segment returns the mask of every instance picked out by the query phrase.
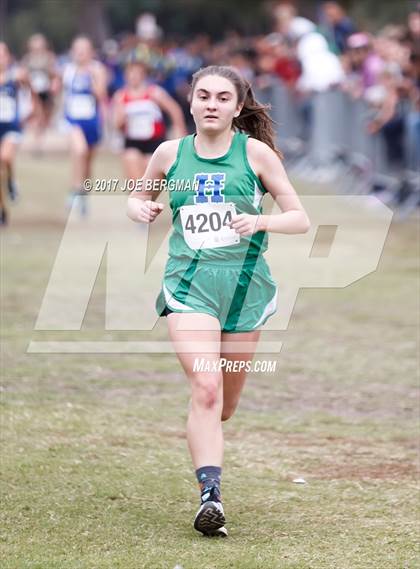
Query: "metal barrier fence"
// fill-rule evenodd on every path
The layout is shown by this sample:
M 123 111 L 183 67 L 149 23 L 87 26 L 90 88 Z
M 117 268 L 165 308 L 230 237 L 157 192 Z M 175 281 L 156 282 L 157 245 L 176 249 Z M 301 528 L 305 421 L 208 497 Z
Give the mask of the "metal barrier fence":
M 369 134 L 367 127 L 377 111 L 364 99 L 354 99 L 347 94 L 337 89 L 300 98 L 292 95 L 288 88 L 275 78 L 263 89 L 255 88 L 257 99 L 271 105 L 271 115 L 276 124 L 277 143 L 284 153 L 288 168 L 293 176 L 309 181 L 332 183 L 342 192 L 361 193 L 375 192 L 383 201 L 398 208 L 397 217 L 405 217 L 420 204 L 420 144 L 420 114 L 407 104 L 401 104 L 398 110 L 398 123 L 405 131 L 405 136 L 400 129 L 401 143 L 396 149 L 392 133 L 385 135 L 384 128 L 375 134 Z

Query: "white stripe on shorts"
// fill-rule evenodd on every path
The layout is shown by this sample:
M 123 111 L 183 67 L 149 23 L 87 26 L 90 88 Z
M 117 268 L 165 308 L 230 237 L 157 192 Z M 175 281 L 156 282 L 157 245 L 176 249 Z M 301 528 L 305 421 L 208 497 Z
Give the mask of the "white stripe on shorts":
M 164 283 L 163 285 L 163 290 L 166 302 L 166 303 L 170 309 L 177 310 L 193 310 L 192 308 L 180 302 L 173 298 L 172 294 L 169 292 Z
M 257 323 L 254 327 L 254 329 L 258 327 L 267 317 L 275 312 L 277 305 L 278 290 L 276 286 L 276 292 L 274 296 L 271 301 L 267 304 L 261 317 Z

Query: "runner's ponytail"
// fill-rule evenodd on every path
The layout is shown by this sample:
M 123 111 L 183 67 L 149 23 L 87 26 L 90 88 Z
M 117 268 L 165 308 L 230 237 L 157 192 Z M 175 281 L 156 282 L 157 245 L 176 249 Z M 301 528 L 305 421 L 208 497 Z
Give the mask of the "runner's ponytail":
M 240 115 L 233 120 L 233 124 L 236 128 L 249 134 L 253 137 L 267 144 L 281 158 L 283 157 L 281 151 L 276 147 L 275 140 L 275 134 L 273 126 L 273 121 L 268 113 L 269 106 L 260 104 L 255 98 L 251 85 L 248 83 L 244 103 Z

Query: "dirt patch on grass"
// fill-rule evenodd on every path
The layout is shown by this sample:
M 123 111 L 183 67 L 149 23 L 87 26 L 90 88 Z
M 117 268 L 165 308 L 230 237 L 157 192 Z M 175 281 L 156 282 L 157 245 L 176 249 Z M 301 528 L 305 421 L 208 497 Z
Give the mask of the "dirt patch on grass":
M 409 479 L 418 480 L 420 471 L 413 463 L 405 462 L 384 462 L 382 463 L 361 465 L 356 463 L 336 464 L 323 465 L 317 470 L 311 470 L 311 475 L 315 478 L 321 478 L 325 480 L 338 480 L 342 479 L 349 480 L 364 480 L 368 479 L 385 480 L 392 480 L 397 481 L 403 479 Z
M 329 382 L 313 376 L 309 383 L 307 378 L 292 375 L 279 389 L 273 386 L 259 385 L 258 379 L 249 381 L 245 389 L 241 405 L 244 409 L 264 411 L 283 410 L 301 416 L 308 413 L 327 413 L 345 419 L 389 419 L 418 420 L 418 412 L 419 392 L 416 387 L 402 384 L 384 384 L 370 382 L 366 385 L 342 384 L 333 385 Z
M 380 439 L 370 436 L 365 438 L 322 436 L 312 433 L 283 433 L 266 428 L 255 429 L 251 432 L 242 430 L 228 434 L 226 438 L 233 453 L 239 450 L 251 457 L 251 463 L 265 465 L 278 472 L 282 471 L 284 476 L 289 480 L 291 472 L 306 479 L 331 480 L 377 480 L 398 481 L 402 479 L 417 481 L 420 473 L 416 441 L 412 439 Z M 269 462 L 267 463 L 267 448 L 271 449 Z

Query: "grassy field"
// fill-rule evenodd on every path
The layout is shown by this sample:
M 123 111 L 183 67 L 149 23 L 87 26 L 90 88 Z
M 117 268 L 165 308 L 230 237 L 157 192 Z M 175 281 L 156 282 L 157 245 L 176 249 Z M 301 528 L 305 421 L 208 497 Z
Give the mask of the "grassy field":
M 33 329 L 65 224 L 64 197 L 67 191 L 69 166 L 65 155 L 49 158 L 21 157 L 18 174 L 22 196 L 12 213 L 12 224 L 2 235 L 2 365 L 3 387 L 1 400 L 2 478 L 1 566 L 5 569 L 172 569 L 177 565 L 185 569 L 410 569 L 419 567 L 418 535 L 418 351 L 418 218 L 392 225 L 376 272 L 344 289 L 307 289 L 300 292 L 289 329 L 276 335 L 283 343 L 276 374 L 255 374 L 249 378 L 237 415 L 225 425 L 226 452 L 222 487 L 230 534 L 227 540 L 202 539 L 191 526 L 198 503 L 198 493 L 187 450 L 184 429 L 189 392 L 179 365 L 173 355 L 28 354 L 27 347 L 32 338 L 66 339 L 74 333 L 36 333 Z M 113 332 L 103 333 L 104 274 L 101 270 L 81 335 L 112 339 Z M 120 168 L 115 156 L 101 156 L 97 169 L 104 176 L 118 177 Z M 156 332 L 165 338 L 165 321 L 161 321 Z M 294 477 L 303 477 L 307 483 L 301 486 L 293 483 Z

